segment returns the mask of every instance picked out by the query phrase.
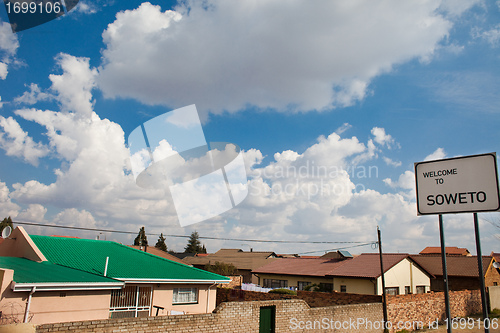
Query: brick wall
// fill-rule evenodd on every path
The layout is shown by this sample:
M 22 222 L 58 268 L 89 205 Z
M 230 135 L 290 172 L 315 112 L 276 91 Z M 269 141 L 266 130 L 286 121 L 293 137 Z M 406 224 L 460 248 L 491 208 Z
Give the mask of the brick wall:
M 219 288 L 234 288 L 241 287 L 243 279 L 244 278 L 240 275 L 236 276 L 227 276 L 232 280 L 228 283 L 221 283 L 216 286 Z
M 440 321 L 444 320 L 445 316 L 444 292 L 432 292 L 424 294 L 400 295 L 395 296 L 387 295 L 387 301 L 388 319 L 394 324 L 400 321 L 405 322 L 422 322 L 426 326 L 437 319 Z M 461 317 L 476 313 L 480 313 L 482 310 L 480 290 L 465 290 L 463 291 L 450 291 L 450 308 L 452 317 Z
M 305 300 L 310 307 L 323 307 L 337 305 L 372 303 L 380 303 L 382 300 L 382 296 L 333 292 L 323 292 L 298 291 L 297 296 L 258 292 L 235 289 L 217 289 L 217 299 L 216 304 L 218 305 L 223 302 L 242 301 L 258 301 L 269 300 L 292 299 L 300 299 Z
M 305 301 L 297 299 L 279 300 L 244 302 L 230 302 L 221 304 L 213 313 L 204 314 L 118 319 L 41 325 L 37 327 L 36 333 L 61 332 L 103 333 L 108 332 L 142 333 L 171 332 L 181 333 L 200 332 L 212 333 L 219 332 L 258 332 L 259 326 L 260 308 L 266 306 L 274 306 L 276 313 L 276 332 L 323 332 L 334 331 L 333 328 L 337 327 L 337 331 L 348 332 L 382 332 L 381 327 L 375 328 L 382 320 L 382 307 L 380 303 L 370 304 L 360 304 L 314 308 L 310 308 Z

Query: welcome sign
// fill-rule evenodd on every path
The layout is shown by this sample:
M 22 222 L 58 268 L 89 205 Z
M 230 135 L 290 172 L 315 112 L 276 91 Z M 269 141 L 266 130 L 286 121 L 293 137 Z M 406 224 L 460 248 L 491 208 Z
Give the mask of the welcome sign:
M 496 211 L 500 209 L 499 186 L 498 181 L 496 157 L 495 152 L 486 154 L 415 163 L 415 170 L 417 201 L 417 215 L 476 212 Z

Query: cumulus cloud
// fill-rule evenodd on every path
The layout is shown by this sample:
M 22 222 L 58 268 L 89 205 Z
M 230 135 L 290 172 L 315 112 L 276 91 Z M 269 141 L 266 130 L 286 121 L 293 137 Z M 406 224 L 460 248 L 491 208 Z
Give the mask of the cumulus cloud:
M 37 166 L 40 158 L 47 156 L 50 151 L 48 147 L 40 143 L 34 142 L 32 138 L 25 132 L 14 118 L 10 117 L 6 118 L 0 115 L 0 127 L 4 130 L 0 132 L 0 147 L 5 150 L 7 156 L 15 156 L 23 159 L 30 164 Z
M 380 145 L 382 146 L 386 146 L 390 149 L 395 143 L 394 137 L 393 139 L 391 135 L 385 133 L 385 129 L 384 128 L 374 127 L 371 131 L 372 135 L 374 135 L 374 141 Z
M 15 55 L 18 48 L 19 44 L 17 37 L 12 31 L 10 24 L 0 21 L 0 79 L 4 80 L 7 76 L 8 72 L 8 66 L 11 62 L 15 60 Z
M 99 86 L 107 97 L 131 97 L 147 104 L 160 104 L 177 107 L 196 103 L 201 110 L 216 113 L 226 111 L 233 112 L 249 105 L 283 111 L 287 110 L 298 111 L 321 110 L 350 105 L 366 97 L 371 79 L 390 70 L 393 66 L 415 58 L 431 57 L 442 39 L 447 36 L 453 25 L 439 1 L 392 1 L 382 2 L 364 1 L 347 4 L 329 1 L 310 2 L 306 1 L 291 2 L 210 0 L 205 2 L 183 1 L 172 11 L 163 11 L 158 7 L 145 2 L 136 9 L 118 13 L 115 21 L 103 32 L 103 63 L 100 69 Z M 455 9 L 455 15 L 471 7 L 470 3 Z
M 56 63 L 62 68 L 63 74 L 59 75 L 51 74 L 49 77 L 52 83 L 51 89 L 56 92 L 58 101 L 60 102 L 62 111 L 70 112 L 74 112 L 84 116 L 89 117 L 93 111 L 92 90 L 95 85 L 95 79 L 98 70 L 89 68 L 89 58 L 77 57 L 62 53 L 56 57 Z

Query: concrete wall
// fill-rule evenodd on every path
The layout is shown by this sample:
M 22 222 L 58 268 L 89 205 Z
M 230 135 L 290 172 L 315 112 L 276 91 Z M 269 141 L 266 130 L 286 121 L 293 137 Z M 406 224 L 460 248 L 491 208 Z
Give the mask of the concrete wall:
M 500 309 L 500 286 L 490 286 L 489 288 L 488 286 L 488 291 L 490 303 L 490 310 L 496 309 Z
M 96 333 L 116 331 L 133 333 L 174 332 L 179 333 L 202 332 L 206 333 L 233 332 L 237 333 L 246 332 L 259 332 L 260 307 L 274 306 L 276 314 L 275 321 L 275 332 L 325 332 L 325 328 L 334 328 L 334 324 L 341 328 L 336 331 L 349 332 L 382 332 L 382 328 L 376 329 L 367 325 L 381 323 L 382 319 L 382 304 L 364 304 L 311 308 L 302 300 L 276 300 L 274 301 L 234 302 L 224 303 L 219 306 L 214 313 L 203 314 L 138 318 L 114 319 L 103 321 L 91 321 L 37 326 L 37 333 L 57 332 L 62 331 L 69 333 L 73 332 Z
M 375 285 L 375 281 L 371 279 L 365 279 L 357 278 L 359 279 L 352 278 L 337 277 L 333 278 L 334 286 L 334 291 L 341 291 L 341 286 L 344 285 L 346 286 L 346 292 L 349 293 L 365 294 L 370 295 L 374 295 L 376 287 Z
M 391 287 L 399 287 L 399 294 L 405 294 L 405 286 L 411 286 L 411 293 L 416 293 L 416 286 L 426 286 L 426 291 L 429 291 L 431 286 L 430 277 L 422 271 L 408 259 L 404 259 L 387 271 L 384 275 L 386 288 Z M 377 280 L 377 292 L 380 296 L 382 293 L 382 287 L 381 276 Z

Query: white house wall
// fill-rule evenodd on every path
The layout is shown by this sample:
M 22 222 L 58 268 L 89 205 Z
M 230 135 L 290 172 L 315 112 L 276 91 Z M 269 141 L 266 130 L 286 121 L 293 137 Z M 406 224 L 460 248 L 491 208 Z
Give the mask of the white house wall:
M 426 286 L 426 291 L 430 291 L 430 278 L 417 266 L 409 260 L 405 258 L 386 272 L 384 275 L 386 288 L 393 287 L 399 287 L 399 294 L 405 294 L 405 286 L 411 286 L 411 293 L 416 293 L 416 286 Z M 377 280 L 377 294 L 382 295 L 382 287 L 381 276 Z

